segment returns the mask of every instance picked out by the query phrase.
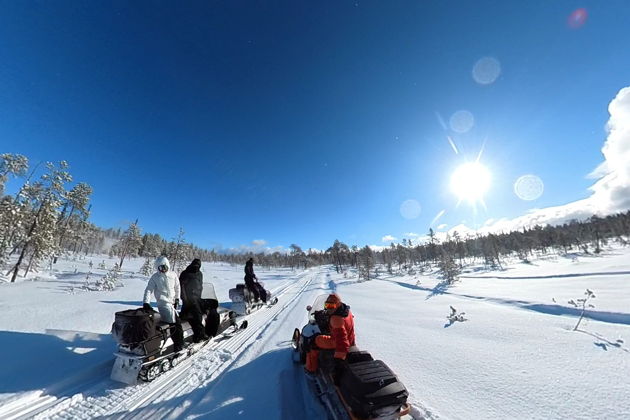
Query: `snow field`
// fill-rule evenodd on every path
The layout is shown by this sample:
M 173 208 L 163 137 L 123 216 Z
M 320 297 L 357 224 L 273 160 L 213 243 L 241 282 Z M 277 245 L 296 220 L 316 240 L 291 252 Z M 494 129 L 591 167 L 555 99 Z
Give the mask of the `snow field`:
M 211 343 L 183 365 L 148 384 L 126 387 L 108 380 L 114 348 L 109 332 L 114 312 L 139 305 L 147 279 L 135 273 L 144 260 L 125 262 L 124 286 L 111 292 L 88 292 L 79 290 L 89 261 L 62 261 L 56 271 L 37 280 L 0 285 L 0 355 L 8 362 L 0 374 L 0 418 L 92 418 L 139 419 L 149 418 L 220 419 L 233 418 L 296 419 L 322 419 L 325 414 L 305 385 L 301 369 L 291 362 L 290 338 L 295 327 L 301 328 L 307 320 L 306 305 L 312 304 L 316 296 L 336 290 L 354 311 L 357 345 L 390 365 L 410 391 L 410 401 L 425 418 L 456 419 L 482 418 L 487 419 L 625 419 L 630 411 L 630 309 L 630 248 L 608 250 L 603 256 L 552 257 L 533 260 L 530 265 L 513 261 L 501 271 L 468 270 L 456 284 L 444 287 L 434 272 L 416 276 L 382 274 L 372 281 L 359 283 L 352 273 L 346 277 L 325 266 L 303 271 L 255 269 L 267 287 L 280 297 L 279 304 L 248 316 L 249 329 L 229 340 Z M 204 278 L 213 282 L 219 299 L 226 302 L 227 290 L 242 279 L 242 267 L 225 264 L 204 264 Z M 587 287 L 597 295 L 578 331 L 572 331 L 580 312 L 565 302 L 582 297 Z M 465 313 L 466 322 L 448 323 L 449 306 Z

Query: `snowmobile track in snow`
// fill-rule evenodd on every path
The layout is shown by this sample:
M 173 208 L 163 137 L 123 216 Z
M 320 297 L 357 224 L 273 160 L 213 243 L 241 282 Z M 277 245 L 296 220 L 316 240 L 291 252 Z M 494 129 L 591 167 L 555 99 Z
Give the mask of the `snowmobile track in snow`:
M 318 274 L 308 271 L 297 275 L 295 279 L 274 292 L 274 295 L 280 297 L 293 289 L 296 293 L 287 301 L 257 311 L 245 317 L 248 321 L 248 328 L 237 333 L 229 339 L 212 341 L 185 360 L 175 369 L 160 376 L 152 382 L 112 389 L 109 375 L 111 368 L 111 361 L 106 362 L 58 384 L 45 395 L 40 391 L 33 392 L 0 408 L 0 419 L 66 419 L 70 418 L 87 419 L 106 416 L 110 418 L 134 418 L 133 411 L 152 403 L 152 411 L 160 411 L 169 399 L 189 392 L 214 379 L 233 364 L 239 354 L 251 346 L 264 328 L 290 306 L 311 283 Z M 139 417 L 146 418 L 146 412 Z

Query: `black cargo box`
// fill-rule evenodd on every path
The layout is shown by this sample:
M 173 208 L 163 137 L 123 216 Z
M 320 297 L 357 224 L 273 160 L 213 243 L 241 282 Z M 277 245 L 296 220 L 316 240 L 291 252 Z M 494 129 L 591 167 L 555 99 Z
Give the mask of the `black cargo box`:
M 112 326 L 112 333 L 119 344 L 132 344 L 144 341 L 156 335 L 156 313 L 151 312 L 141 309 L 133 309 L 117 312 L 115 314 L 115 320 Z
M 348 369 L 344 371 L 340 378 L 339 387 L 340 393 L 355 415 L 362 418 L 369 418 L 373 411 L 380 408 L 406 404 L 408 393 L 405 387 L 387 365 L 382 360 L 369 360 L 348 364 Z

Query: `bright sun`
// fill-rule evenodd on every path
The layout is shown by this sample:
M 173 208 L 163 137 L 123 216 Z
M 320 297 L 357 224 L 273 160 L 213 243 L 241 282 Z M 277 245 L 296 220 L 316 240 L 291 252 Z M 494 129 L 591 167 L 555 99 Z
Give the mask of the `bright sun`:
M 483 165 L 477 162 L 471 162 L 460 165 L 454 172 L 451 177 L 451 190 L 456 194 L 460 201 L 465 200 L 472 204 L 474 204 L 479 201 L 483 202 L 483 196 L 490 187 L 491 177 L 489 170 Z

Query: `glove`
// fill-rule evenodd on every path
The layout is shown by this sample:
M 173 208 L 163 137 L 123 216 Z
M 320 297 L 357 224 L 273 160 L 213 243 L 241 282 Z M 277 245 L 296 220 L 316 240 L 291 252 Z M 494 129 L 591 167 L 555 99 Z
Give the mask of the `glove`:
M 179 299 L 175 299 L 174 306 L 175 309 L 177 310 L 179 307 L 180 301 Z
M 152 307 L 149 303 L 143 303 L 143 309 L 148 312 L 154 312 L 154 311 Z
M 347 362 L 344 360 L 335 357 L 334 362 L 333 378 L 335 386 L 340 384 L 340 380 L 343 373 L 347 368 Z

